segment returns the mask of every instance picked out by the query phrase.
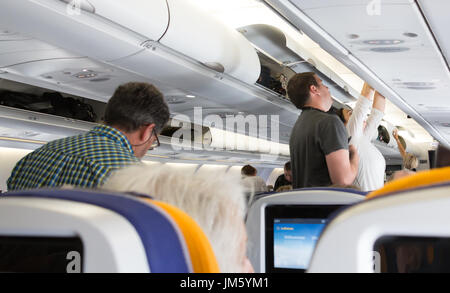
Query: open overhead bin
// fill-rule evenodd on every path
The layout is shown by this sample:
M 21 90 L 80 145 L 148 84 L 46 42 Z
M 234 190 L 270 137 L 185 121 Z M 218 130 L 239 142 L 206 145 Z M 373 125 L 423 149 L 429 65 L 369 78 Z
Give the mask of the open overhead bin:
M 256 24 L 240 28 L 239 31 L 264 54 L 275 61 L 280 65 L 280 72 L 283 68 L 289 68 L 292 72 L 292 76 L 294 73 L 309 72 L 315 72 L 322 80 L 325 85 L 329 87 L 332 94 L 338 101 L 345 103 L 352 102 L 356 100 L 348 91 L 334 81 L 329 75 L 325 74 L 319 70 L 312 64 L 304 59 L 288 47 L 288 37 L 279 29 L 270 25 L 264 24 Z
M 196 6 L 185 0 L 169 0 L 170 18 L 170 24 L 167 32 L 161 40 L 161 43 L 196 60 L 197 60 L 210 67 L 218 69 L 223 69 L 223 72 L 249 84 L 255 83 L 260 74 L 260 64 L 255 50 L 249 42 L 240 34 L 235 30 L 228 27 L 203 11 L 199 10 Z

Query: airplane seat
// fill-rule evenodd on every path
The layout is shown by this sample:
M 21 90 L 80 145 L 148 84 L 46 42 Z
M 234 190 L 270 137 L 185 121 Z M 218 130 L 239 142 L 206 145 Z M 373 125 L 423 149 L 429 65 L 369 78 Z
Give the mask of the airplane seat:
M 356 190 L 335 188 L 308 188 L 276 193 L 266 193 L 256 199 L 249 208 L 246 223 L 249 242 L 248 247 L 248 256 L 256 272 L 262 273 L 269 272 L 304 272 L 308 265 L 309 259 L 314 249 L 314 244 L 321 231 L 325 227 L 328 217 L 340 209 L 363 200 L 365 193 Z M 299 255 L 298 263 L 292 262 L 296 257 L 285 253 L 292 250 L 293 245 L 304 245 L 305 251 L 293 251 Z M 288 246 L 283 246 L 282 239 L 295 240 L 302 239 L 306 236 L 313 241 L 284 243 Z
M 99 191 L 72 189 L 40 189 L 8 193 L 0 196 L 0 260 L 0 271 L 29 272 L 136 272 L 169 273 L 218 272 L 218 266 L 210 245 L 200 228 L 190 217 L 174 207 L 142 197 Z M 16 251 L 30 251 L 24 256 Z M 66 258 L 55 260 L 55 254 Z M 69 260 L 78 261 L 78 265 Z M 39 268 L 36 263 L 43 264 Z M 193 244 L 198 250 L 193 250 Z M 57 265 L 52 268 L 49 264 Z
M 444 224 L 450 221 L 450 182 L 444 178 L 444 173 L 448 174 L 449 169 L 445 170 L 434 170 L 399 180 L 388 187 L 386 193 L 378 193 L 369 200 L 360 202 L 344 211 L 331 220 L 318 241 L 309 267 L 308 272 L 335 273 L 412 272 L 416 273 L 439 272 L 450 272 L 450 260 L 444 256 L 450 256 L 450 228 Z M 410 188 L 406 183 L 415 182 L 415 186 Z M 428 186 L 423 183 L 427 180 L 432 183 Z M 398 191 L 393 191 L 393 186 L 399 187 Z

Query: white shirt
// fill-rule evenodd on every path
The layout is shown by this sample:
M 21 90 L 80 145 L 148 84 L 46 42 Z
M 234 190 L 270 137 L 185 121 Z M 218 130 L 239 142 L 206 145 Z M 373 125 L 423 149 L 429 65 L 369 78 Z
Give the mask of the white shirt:
M 386 163 L 384 158 L 380 151 L 370 142 L 378 135 L 378 126 L 385 114 L 377 109 L 373 108 L 367 121 L 366 127 L 364 128 L 364 121 L 370 111 L 371 101 L 363 96 L 361 96 L 358 101 L 355 107 L 347 125 L 347 129 L 351 138 L 350 144 L 353 144 L 356 148 L 360 157 L 357 176 L 355 180 L 354 185 L 358 186 L 363 191 L 372 191 L 380 188 L 384 186 L 384 176 L 386 167 Z
M 247 192 L 255 193 L 262 192 L 266 192 L 269 190 L 268 189 L 265 182 L 261 177 L 257 176 L 244 176 L 242 180 L 242 185 L 243 185 Z

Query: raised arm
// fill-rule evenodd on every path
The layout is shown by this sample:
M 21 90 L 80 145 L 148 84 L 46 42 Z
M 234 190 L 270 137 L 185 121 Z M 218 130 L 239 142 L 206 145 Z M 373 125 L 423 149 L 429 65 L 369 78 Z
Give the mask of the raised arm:
M 326 160 L 329 173 L 333 185 L 352 185 L 356 177 L 358 171 L 359 157 L 355 147 L 353 145 L 349 145 L 349 150 L 343 149 L 333 152 L 326 156 Z
M 366 82 L 365 82 L 361 91 L 361 95 L 368 99 L 368 100 L 372 100 L 372 97 L 374 93 L 374 89 Z
M 375 92 L 372 110 L 369 118 L 367 121 L 366 127 L 364 131 L 364 135 L 370 139 L 376 135 L 378 127 L 384 115 L 386 100 L 385 102 L 385 97 L 380 94 L 379 92 Z
M 365 83 L 361 92 L 361 96 L 359 98 L 351 116 L 348 122 L 347 127 L 350 136 L 352 136 L 352 141 L 357 141 L 363 134 L 363 124 L 366 117 L 369 112 L 371 100 L 373 93 L 373 89 L 369 84 Z
M 374 108 L 384 113 L 385 109 L 386 100 L 384 96 L 383 96 L 377 91 L 376 91 L 374 96 L 373 107 Z
M 396 140 L 398 147 L 398 148 L 403 159 L 406 157 L 406 151 L 401 142 L 399 139 L 398 134 L 398 130 L 396 129 L 394 129 L 393 133 L 392 133 L 395 140 Z

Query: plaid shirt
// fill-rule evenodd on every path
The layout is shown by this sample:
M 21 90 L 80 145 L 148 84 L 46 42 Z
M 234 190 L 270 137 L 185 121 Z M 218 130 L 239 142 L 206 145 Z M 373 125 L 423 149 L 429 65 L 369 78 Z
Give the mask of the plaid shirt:
M 79 187 L 96 187 L 102 185 L 111 172 L 118 169 L 134 163 L 140 162 L 134 155 L 131 145 L 125 136 L 117 130 L 108 126 L 102 125 L 94 128 L 86 134 L 70 137 L 50 142 L 37 150 L 29 154 L 18 162 L 13 170 L 11 175 L 7 182 L 9 191 L 46 187 L 55 187 L 67 184 Z

